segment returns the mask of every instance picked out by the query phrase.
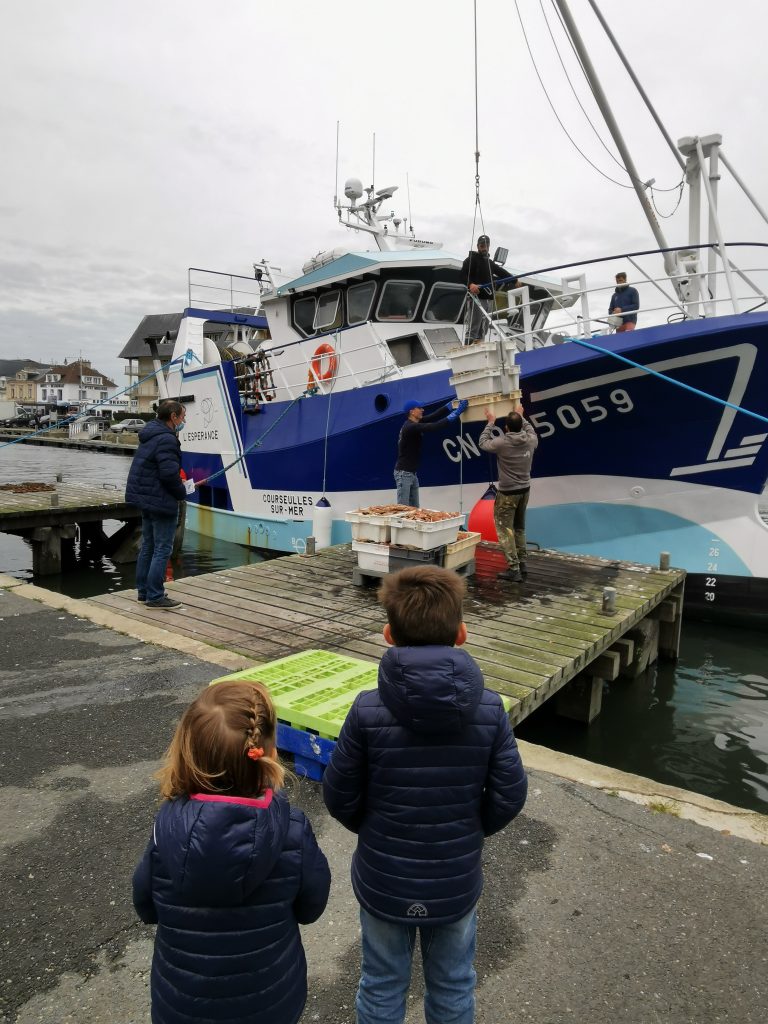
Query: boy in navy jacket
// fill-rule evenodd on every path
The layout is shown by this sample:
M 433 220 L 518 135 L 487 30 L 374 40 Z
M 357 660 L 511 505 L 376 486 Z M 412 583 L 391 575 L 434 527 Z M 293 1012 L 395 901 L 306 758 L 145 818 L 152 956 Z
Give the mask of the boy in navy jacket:
M 323 794 L 328 811 L 359 838 L 352 864 L 352 887 L 361 906 L 362 970 L 356 1002 L 358 1024 L 400 1024 L 404 1020 L 416 934 L 420 933 L 426 987 L 424 1005 L 427 1024 L 471 1024 L 474 1018 L 476 907 L 482 888 L 481 856 L 484 838 L 504 828 L 524 807 L 528 783 L 500 696 L 485 688 L 480 668 L 460 647 L 468 634 L 462 618 L 463 582 L 455 573 L 429 565 L 401 571 L 385 578 L 379 596 L 389 619 L 383 635 L 391 647 L 381 660 L 377 689 L 359 694 L 350 710 L 323 779 Z

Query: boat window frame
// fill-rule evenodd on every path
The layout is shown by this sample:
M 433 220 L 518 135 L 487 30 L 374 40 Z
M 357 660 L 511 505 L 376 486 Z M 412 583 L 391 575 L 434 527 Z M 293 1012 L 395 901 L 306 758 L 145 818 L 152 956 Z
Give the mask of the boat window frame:
M 348 286 L 346 290 L 346 300 L 347 322 L 349 326 L 354 326 L 368 321 L 376 297 L 377 281 L 368 280 Z M 350 314 L 350 304 L 349 297 L 351 292 L 364 288 L 372 288 L 372 294 L 364 315 L 358 319 L 352 320 Z
M 423 319 L 425 323 L 436 324 L 453 324 L 458 323 L 463 316 L 465 309 L 467 290 L 463 284 L 455 282 L 445 281 L 435 281 L 432 285 L 425 301 Z M 463 299 L 457 315 L 454 320 L 446 319 L 431 319 L 427 316 L 432 298 L 434 292 L 436 288 L 442 288 L 452 291 L 456 291 L 463 292 Z
M 316 302 L 316 310 L 313 322 L 314 334 L 330 331 L 341 326 L 343 322 L 342 289 L 337 287 L 322 292 L 317 295 Z M 331 322 L 320 324 L 317 319 L 319 314 L 322 301 L 332 295 L 336 295 L 335 313 Z
M 307 330 L 297 322 L 296 315 L 296 306 L 302 302 L 310 302 L 314 303 L 314 310 L 312 316 L 311 324 L 314 324 L 317 311 L 317 296 L 313 294 L 301 294 L 293 297 L 291 307 L 291 321 L 295 329 L 305 338 L 313 336 L 316 332 L 314 329 Z
M 404 279 L 397 279 L 393 278 L 383 282 L 378 302 L 376 307 L 375 318 L 377 322 L 388 323 L 409 323 L 413 322 L 417 319 L 417 315 L 425 290 L 425 286 L 424 282 L 416 278 Z M 414 304 L 414 311 L 411 317 L 400 316 L 382 317 L 380 313 L 381 305 L 386 295 L 387 289 L 391 285 L 418 285 L 420 289 L 416 300 Z

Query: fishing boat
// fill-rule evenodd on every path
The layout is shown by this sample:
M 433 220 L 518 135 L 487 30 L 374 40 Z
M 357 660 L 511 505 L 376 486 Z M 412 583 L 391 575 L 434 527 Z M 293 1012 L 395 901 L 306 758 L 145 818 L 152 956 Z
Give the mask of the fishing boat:
M 201 293 L 190 276 L 190 293 L 164 386 L 167 394 L 187 401 L 187 427 L 182 437 L 184 470 L 199 486 L 189 502 L 187 524 L 192 530 L 256 548 L 302 552 L 311 536 L 336 544 L 350 539 L 347 511 L 394 500 L 393 469 L 406 400 L 435 410 L 458 398 L 470 402 L 461 420 L 426 436 L 419 475 L 422 505 L 470 514 L 497 475 L 493 459 L 478 448 L 487 407 L 502 415 L 520 399 L 539 436 L 528 517 L 528 538 L 543 547 L 654 564 L 662 551 L 689 573 L 686 606 L 710 617 L 756 623 L 768 619 L 768 513 L 762 502 L 768 476 L 768 320 L 763 244 L 730 244 L 722 233 L 717 206 L 719 174 L 725 167 L 764 220 L 768 218 L 726 158 L 720 135 L 685 137 L 675 147 L 689 196 L 688 237 L 684 246 L 668 246 L 564 0 L 556 0 L 656 240 L 655 248 L 588 258 L 582 263 L 512 271 L 489 316 L 486 341 L 470 346 L 465 331 L 471 303 L 461 255 L 414 235 L 407 222 L 388 212 L 395 188 L 367 188 L 350 178 L 334 204 L 340 222 L 374 242 L 375 250 L 334 249 L 311 258 L 295 278 L 278 285 L 266 263 L 256 268 L 260 302 L 237 302 L 245 277 L 220 276 L 221 303 L 208 275 Z M 639 323 L 634 331 L 616 331 L 623 322 L 610 313 L 611 273 L 628 269 L 640 294 Z

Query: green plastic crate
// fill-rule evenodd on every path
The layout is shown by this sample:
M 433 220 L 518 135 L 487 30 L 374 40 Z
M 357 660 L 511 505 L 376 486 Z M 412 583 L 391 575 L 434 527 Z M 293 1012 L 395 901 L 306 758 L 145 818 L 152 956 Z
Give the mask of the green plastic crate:
M 279 719 L 293 726 L 311 730 L 326 738 L 336 739 L 348 712 L 357 694 L 365 690 L 376 689 L 379 664 L 320 650 L 309 650 L 217 679 L 213 683 L 236 681 L 260 682 L 269 688 Z
M 378 664 L 334 653 L 318 650 L 309 650 L 213 680 L 211 684 L 232 681 L 260 682 L 269 688 L 279 719 L 295 727 L 312 730 L 324 738 L 337 739 L 342 725 L 358 693 L 377 688 Z M 509 712 L 512 703 L 508 697 L 500 695 L 505 710 Z

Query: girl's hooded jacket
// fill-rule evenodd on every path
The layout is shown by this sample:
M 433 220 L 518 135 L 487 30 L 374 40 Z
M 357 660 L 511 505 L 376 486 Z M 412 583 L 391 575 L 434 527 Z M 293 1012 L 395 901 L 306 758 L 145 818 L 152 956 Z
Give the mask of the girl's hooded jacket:
M 352 887 L 361 906 L 377 918 L 404 924 L 443 925 L 459 920 L 474 908 L 482 889 L 481 857 L 484 838 L 500 830 L 518 814 L 526 800 L 527 779 L 500 695 L 484 688 L 482 672 L 464 650 L 443 646 L 390 647 L 380 661 L 377 689 L 359 694 L 349 712 L 323 777 L 323 796 L 330 814 L 359 837 L 352 863 Z
M 164 802 L 156 818 L 153 836 L 133 877 L 133 904 L 144 923 L 157 923 L 151 982 L 153 1024 L 225 1023 L 236 1024 L 296 1024 L 307 1000 L 306 963 L 298 926 L 318 920 L 326 905 L 330 886 L 329 866 L 303 813 L 290 807 L 286 798 L 269 790 L 259 799 L 201 795 Z

